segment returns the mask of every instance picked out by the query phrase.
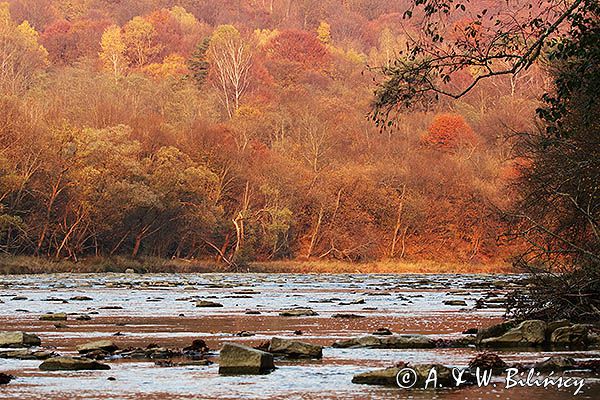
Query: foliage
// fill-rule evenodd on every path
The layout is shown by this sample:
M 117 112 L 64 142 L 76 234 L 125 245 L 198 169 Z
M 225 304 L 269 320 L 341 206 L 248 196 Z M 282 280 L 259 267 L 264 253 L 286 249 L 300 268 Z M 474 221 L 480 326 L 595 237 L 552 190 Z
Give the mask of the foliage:
M 101 257 L 147 268 L 146 257 L 187 259 L 173 264 L 198 267 L 192 260 L 212 258 L 219 268 L 252 267 L 257 260 L 311 260 L 289 268 L 354 271 L 354 267 L 332 261 L 383 261 L 364 268 L 389 272 L 402 263 L 410 271 L 437 271 L 438 264 L 418 264 L 422 259 L 498 266 L 522 244 L 508 244 L 497 236 L 508 226 L 489 204 L 508 203 L 516 196 L 506 186 L 522 173 L 506 180 L 502 172 L 514 166 L 506 157 L 515 142 L 499 135 L 505 127 L 530 130 L 541 85 L 547 77 L 537 66 L 516 79 L 500 76 L 484 81 L 458 102 L 435 104 L 402 116 L 398 130 L 381 133 L 365 116 L 369 113 L 373 79 L 365 64 L 389 67 L 419 30 L 416 20 L 401 20 L 405 2 L 375 1 L 237 2 L 235 7 L 224 1 L 206 2 L 154 0 L 108 2 L 104 1 L 12 0 L 2 9 L 2 56 L 0 116 L 0 251 L 8 254 L 43 256 L 55 260 L 48 268 L 111 268 Z M 439 146 L 423 146 L 422 134 L 439 143 L 441 136 L 450 151 L 439 151 Z M 451 21 L 458 33 L 468 30 L 469 23 Z M 75 261 L 90 259 L 90 264 L 61 264 L 64 259 Z M 466 80 L 478 71 L 469 71 L 454 81 Z M 176 268 L 162 261 L 157 268 Z M 123 262 L 123 256 L 141 260 Z

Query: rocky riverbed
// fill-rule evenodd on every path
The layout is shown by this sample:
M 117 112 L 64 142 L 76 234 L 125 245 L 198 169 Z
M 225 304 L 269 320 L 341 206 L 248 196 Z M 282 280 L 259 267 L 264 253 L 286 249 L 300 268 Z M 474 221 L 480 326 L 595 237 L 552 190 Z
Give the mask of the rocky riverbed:
M 552 326 L 537 322 L 502 324 L 505 293 L 518 284 L 519 276 L 477 275 L 262 275 L 258 274 L 156 275 L 122 274 L 84 275 L 65 274 L 36 276 L 5 276 L 0 278 L 0 331 L 12 332 L 0 334 L 0 399 L 181 399 L 204 398 L 235 399 L 363 399 L 367 398 L 464 399 L 569 399 L 574 392 L 570 389 L 523 387 L 505 389 L 501 375 L 494 378 L 495 386 L 470 386 L 459 389 L 406 391 L 371 377 L 386 368 L 435 364 L 451 367 L 465 367 L 484 351 L 493 352 L 508 366 L 529 367 L 556 356 L 550 368 L 585 378 L 585 387 L 579 398 L 600 399 L 600 385 L 594 360 L 600 359 L 595 328 L 558 321 Z

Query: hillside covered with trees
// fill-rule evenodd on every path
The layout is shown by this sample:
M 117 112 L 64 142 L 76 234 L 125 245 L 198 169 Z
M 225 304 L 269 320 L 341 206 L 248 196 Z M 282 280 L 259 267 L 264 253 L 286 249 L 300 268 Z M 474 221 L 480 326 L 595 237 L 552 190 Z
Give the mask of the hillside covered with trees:
M 258 260 L 306 259 L 369 260 L 440 260 L 462 262 L 507 261 L 518 245 L 505 241 L 506 223 L 496 211 L 511 204 L 515 182 L 527 160 L 513 157 L 514 136 L 533 128 L 540 97 L 552 80 L 538 63 L 516 75 L 494 77 L 483 81 L 459 100 L 444 99 L 398 115 L 394 129 L 381 130 L 370 118 L 379 68 L 391 66 L 406 47 L 408 39 L 421 33 L 412 20 L 404 18 L 410 2 L 365 0 L 187 0 L 12 0 L 0 4 L 0 252 L 7 254 L 76 259 L 118 255 L 221 259 L 226 265 Z M 468 20 L 457 18 L 446 33 L 449 37 L 467 35 L 473 29 Z M 462 77 L 467 81 L 480 72 L 473 69 Z M 493 8 L 497 2 L 480 0 Z

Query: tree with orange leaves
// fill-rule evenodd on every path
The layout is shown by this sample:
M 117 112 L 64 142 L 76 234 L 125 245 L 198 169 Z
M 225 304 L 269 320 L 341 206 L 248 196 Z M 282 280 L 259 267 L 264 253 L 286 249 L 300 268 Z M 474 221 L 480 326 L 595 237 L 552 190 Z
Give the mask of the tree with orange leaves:
M 476 134 L 462 116 L 458 114 L 444 113 L 436 116 L 428 129 L 427 134 L 424 139 L 426 143 L 437 146 L 441 148 L 450 149 L 467 145 L 474 145 L 478 142 Z

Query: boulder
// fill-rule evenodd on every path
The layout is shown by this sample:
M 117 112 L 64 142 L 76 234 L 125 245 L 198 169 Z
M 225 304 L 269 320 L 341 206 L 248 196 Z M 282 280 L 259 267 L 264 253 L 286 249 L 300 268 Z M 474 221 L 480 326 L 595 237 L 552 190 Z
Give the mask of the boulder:
M 86 296 L 75 296 L 70 298 L 71 301 L 92 301 L 93 299 L 93 298 Z
M 468 305 L 466 301 L 462 300 L 447 300 L 443 302 L 444 305 L 453 306 L 466 306 Z
M 90 342 L 77 346 L 77 350 L 80 354 L 84 354 L 94 352 L 100 350 L 108 353 L 112 353 L 118 349 L 118 345 L 117 347 L 112 341 L 105 340 Z
M 393 333 L 390 329 L 386 328 L 378 328 L 377 330 L 372 333 L 372 335 L 383 336 L 388 336 L 393 335 Z
M 88 370 L 110 370 L 110 366 L 87 358 L 73 357 L 56 357 L 45 360 L 39 367 L 39 369 L 45 371 L 65 371 Z
M 552 356 L 534 365 L 535 369 L 544 372 L 549 372 L 556 371 L 554 372 L 562 371 L 573 368 L 577 367 L 577 364 L 574 359 L 568 357 L 558 356 Z
M 63 321 L 67 320 L 67 314 L 65 313 L 48 313 L 50 314 L 45 314 L 41 316 L 40 316 L 39 320 L 44 321 Z
M 517 326 L 509 330 L 501 336 L 484 339 L 479 343 L 482 347 L 536 347 L 544 344 L 545 340 L 546 323 L 540 320 L 527 320 L 529 321 L 524 321 Z
M 310 316 L 314 316 L 318 315 L 318 313 L 311 309 L 305 308 L 296 308 L 298 309 L 282 310 L 279 314 L 280 316 L 287 317 L 293 317 Z
M 434 340 L 424 335 L 370 335 L 362 337 L 339 341 L 333 343 L 333 347 L 338 348 L 356 348 L 363 347 L 370 348 L 393 349 L 412 349 L 435 348 L 436 344 Z
M 556 320 L 558 321 L 553 321 L 548 323 L 547 325 L 546 334 L 547 338 L 550 339 L 551 335 L 555 330 L 559 328 L 571 326 L 572 324 L 567 320 Z
M 196 307 L 205 308 L 218 308 L 223 307 L 223 305 L 219 303 L 205 300 L 200 300 L 196 302 Z
M 272 338 L 269 348 L 269 352 L 278 355 L 283 355 L 290 358 L 309 358 L 322 359 L 322 346 L 312 344 L 299 341 L 277 338 Z
M 0 373 L 0 385 L 5 385 L 11 382 L 12 379 L 14 379 L 14 376 L 3 373 Z
M 37 346 L 41 346 L 41 339 L 37 335 L 20 332 L 0 332 L 0 347 L 7 348 L 17 348 Z
M 48 351 L 33 351 L 29 349 L 19 349 L 15 350 L 0 350 L 0 358 L 8 359 L 29 360 L 44 360 L 53 357 L 58 356 L 56 353 Z
M 551 345 L 556 346 L 568 346 L 583 347 L 587 346 L 588 340 L 588 334 L 589 330 L 588 326 L 580 324 L 574 325 L 561 327 L 554 330 L 551 335 L 550 340 Z
M 356 319 L 365 318 L 365 316 L 356 314 L 346 313 L 340 313 L 332 315 L 332 318 L 341 319 Z
M 259 374 L 263 374 L 270 373 L 274 368 L 273 355 L 269 353 L 238 344 L 232 343 L 225 343 L 221 350 L 219 360 L 219 374 L 230 375 Z
M 398 373 L 403 369 L 392 367 L 390 368 L 374 370 L 362 373 L 355 375 L 352 379 L 352 383 L 359 384 L 377 385 L 386 386 L 397 386 L 397 377 Z
M 432 387 L 430 382 L 428 389 L 447 388 L 455 387 L 456 383 L 453 377 L 452 368 L 436 364 L 419 364 L 421 365 L 408 366 L 416 373 L 416 377 L 408 380 L 416 383 L 410 388 L 419 389 L 424 389 L 431 370 L 435 368 L 437 375 L 437 388 Z M 397 379 L 398 375 L 405 367 L 393 367 L 384 369 L 376 370 L 363 373 L 354 376 L 352 382 L 358 384 L 378 385 L 387 386 L 398 386 Z M 467 371 L 461 377 L 467 381 L 462 384 L 470 384 L 474 383 L 471 375 Z
M 477 367 L 481 370 L 491 370 L 495 374 L 502 374 L 508 366 L 497 354 L 489 352 L 484 352 L 479 354 L 469 362 L 469 367 L 472 371 L 476 371 Z
M 479 328 L 477 331 L 477 343 L 479 343 L 483 340 L 488 338 L 497 337 L 502 335 L 507 332 L 511 329 L 518 325 L 516 321 L 511 320 L 485 328 Z

